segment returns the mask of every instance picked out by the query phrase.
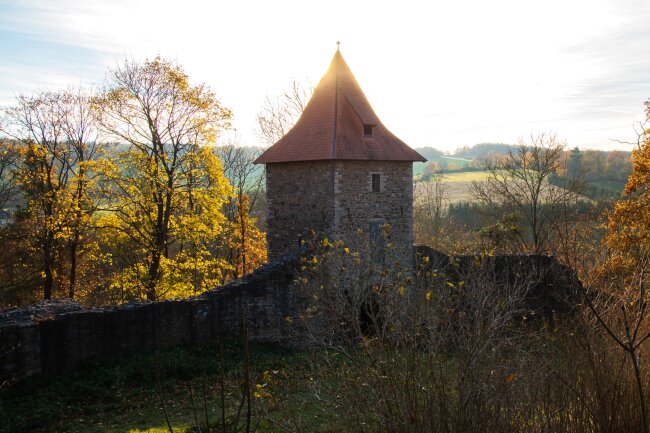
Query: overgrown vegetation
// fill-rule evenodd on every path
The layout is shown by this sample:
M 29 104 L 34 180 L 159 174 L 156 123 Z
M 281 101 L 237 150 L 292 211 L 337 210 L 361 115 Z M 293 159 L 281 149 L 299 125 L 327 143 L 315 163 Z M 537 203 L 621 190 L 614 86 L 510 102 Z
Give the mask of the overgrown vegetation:
M 337 395 L 336 400 L 322 399 L 334 412 L 345 418 L 346 431 L 357 432 L 631 432 L 644 430 L 646 413 L 645 395 L 650 375 L 641 360 L 648 354 L 647 333 L 650 328 L 645 311 L 645 278 L 640 270 L 605 295 L 605 287 L 594 279 L 573 295 L 589 301 L 583 306 L 573 298 L 571 312 L 549 319 L 528 303 L 539 275 L 527 266 L 499 270 L 491 256 L 477 257 L 472 265 L 449 274 L 449 269 L 424 259 L 417 274 L 408 274 L 396 267 L 384 268 L 369 253 L 355 254 L 341 244 L 324 243 L 317 260 L 308 261 L 302 282 L 312 300 L 299 320 L 309 341 L 326 352 L 323 362 L 312 365 L 317 395 Z
M 306 258 L 298 282 L 308 301 L 305 310 L 286 320 L 294 323 L 298 341 L 310 347 L 306 351 L 251 344 L 248 357 L 243 342 L 230 340 L 222 357 L 218 342 L 209 347 L 138 356 L 111 366 L 92 365 L 74 374 L 30 380 L 2 392 L 2 409 L 7 419 L 6 431 L 168 431 L 166 417 L 173 431 L 199 432 L 231 430 L 238 418 L 243 432 L 247 413 L 257 431 L 376 432 L 639 432 L 644 414 L 638 398 L 648 390 L 650 375 L 642 361 L 649 353 L 645 338 L 650 329 L 638 286 L 626 286 L 637 302 L 631 307 L 629 297 L 593 296 L 596 281 L 585 289 L 591 307 L 576 307 L 571 313 L 550 321 L 526 301 L 539 276 L 522 267 L 511 268 L 506 279 L 489 256 L 475 258 L 474 265 L 455 275 L 429 259 L 423 260 L 416 274 L 405 273 L 398 267 L 381 265 L 372 254 L 360 254 L 339 243 L 321 242 L 318 252 Z M 633 356 L 610 337 L 603 324 L 625 344 L 634 333 Z M 619 313 L 628 310 L 626 321 Z M 390 248 L 384 260 L 390 263 Z
M 202 423 L 205 417 L 204 390 L 206 397 L 208 418 L 213 428 L 221 426 L 221 356 L 218 341 L 205 347 L 192 349 L 178 349 L 158 354 L 138 355 L 110 365 L 92 364 L 74 373 L 30 379 L 9 389 L 0 389 L 0 432 L 154 432 L 168 432 L 155 376 L 160 377 L 163 400 L 174 431 L 178 432 L 189 431 L 196 425 L 192 401 L 189 391 L 191 387 L 195 408 Z M 280 399 L 282 404 L 302 413 L 309 420 L 308 431 L 335 431 L 336 420 L 327 420 L 305 383 L 309 381 L 308 358 L 316 360 L 318 355 L 250 343 L 250 355 L 253 415 L 255 420 L 263 415 L 263 431 L 268 431 L 274 423 L 283 423 L 282 408 L 274 403 L 274 399 Z M 227 424 L 231 424 L 240 401 L 244 359 L 241 341 L 235 339 L 225 343 L 223 363 Z

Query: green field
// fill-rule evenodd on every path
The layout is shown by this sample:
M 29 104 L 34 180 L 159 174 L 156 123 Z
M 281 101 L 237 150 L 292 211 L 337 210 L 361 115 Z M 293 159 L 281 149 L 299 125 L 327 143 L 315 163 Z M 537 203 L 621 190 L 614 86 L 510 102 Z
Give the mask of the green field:
M 473 171 L 469 172 L 463 172 L 443 173 L 443 181 L 448 183 L 469 182 L 476 181 L 480 182 L 486 180 L 488 176 L 488 172 L 484 171 Z
M 472 182 L 484 182 L 488 176 L 488 172 L 484 171 L 471 171 L 469 172 L 463 172 L 443 173 L 442 180 L 446 189 L 447 202 L 450 203 L 473 201 L 473 197 L 471 192 Z M 415 195 L 417 201 L 418 189 L 423 182 L 416 182 L 415 187 Z
M 472 194 L 472 186 L 474 182 L 480 183 L 486 181 L 490 174 L 486 171 L 469 171 L 467 172 L 461 172 L 443 173 L 442 180 L 446 189 L 446 203 L 470 202 L 475 200 Z M 416 182 L 415 187 L 415 198 L 417 201 L 418 193 L 418 188 L 421 188 L 422 182 Z
M 469 159 L 460 158 L 448 156 L 437 156 L 433 157 L 427 157 L 427 162 L 415 162 L 413 165 L 413 172 L 414 176 L 421 175 L 426 165 L 433 162 L 438 162 L 443 170 L 444 171 L 448 164 L 454 164 L 458 168 L 464 168 L 470 165 L 471 160 Z
M 596 187 L 610 192 L 617 195 L 621 194 L 625 188 L 625 182 L 601 180 L 589 182 Z

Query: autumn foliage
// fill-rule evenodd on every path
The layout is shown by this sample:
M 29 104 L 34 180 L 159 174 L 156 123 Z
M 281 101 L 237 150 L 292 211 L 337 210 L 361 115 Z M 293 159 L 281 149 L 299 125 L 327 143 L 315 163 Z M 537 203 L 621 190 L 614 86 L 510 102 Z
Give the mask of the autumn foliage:
M 647 254 L 650 235 L 650 130 L 645 129 L 640 137 L 638 146 L 632 153 L 632 173 L 628 180 L 624 192 L 624 199 L 617 202 L 610 214 L 608 227 L 609 231 L 607 242 L 610 249 L 618 253 L 614 263 L 619 270 L 630 270 L 636 267 L 639 262 Z M 650 99 L 646 103 L 646 119 L 650 121 Z
M 198 294 L 251 271 L 266 260 L 265 239 L 250 214 L 248 197 L 231 184 L 226 176 L 216 146 L 220 133 L 229 128 L 232 113 L 220 104 L 213 92 L 205 84 L 193 84 L 181 67 L 168 60 L 156 58 L 142 63 L 127 61 L 110 71 L 103 89 L 95 94 L 82 90 L 44 91 L 30 97 L 19 96 L 15 105 L 3 110 L 1 129 L 9 138 L 2 143 L 0 165 L 0 209 L 15 199 L 17 208 L 12 225 L 0 226 L 0 239 L 7 250 L 7 259 L 0 269 L 0 304 L 12 305 L 42 299 L 68 297 L 90 304 L 118 303 L 144 299 L 155 300 L 185 297 Z M 234 201 L 237 212 L 225 212 Z

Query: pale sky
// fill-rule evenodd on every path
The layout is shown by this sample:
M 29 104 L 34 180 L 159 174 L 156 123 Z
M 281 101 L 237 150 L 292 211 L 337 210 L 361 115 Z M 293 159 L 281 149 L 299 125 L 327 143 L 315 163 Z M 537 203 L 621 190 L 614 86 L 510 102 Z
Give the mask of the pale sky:
M 644 118 L 643 102 L 650 97 L 650 6 L 649 0 L 548 0 L 338 1 L 240 1 L 86 0 L 0 0 L 0 105 L 11 104 L 16 94 L 31 94 L 38 89 L 101 84 L 107 69 L 126 57 L 141 60 L 159 55 L 178 60 L 193 81 L 207 83 L 215 90 L 222 104 L 234 110 L 238 140 L 243 144 L 256 144 L 255 119 L 267 95 L 274 96 L 288 89 L 294 79 L 314 86 L 325 72 L 340 40 L 342 53 L 385 126 L 412 147 L 432 146 L 447 151 L 481 142 L 515 143 L 519 138 L 541 131 L 554 132 L 572 147 L 604 149 L 625 148 L 612 140 L 635 140 L 634 124 Z

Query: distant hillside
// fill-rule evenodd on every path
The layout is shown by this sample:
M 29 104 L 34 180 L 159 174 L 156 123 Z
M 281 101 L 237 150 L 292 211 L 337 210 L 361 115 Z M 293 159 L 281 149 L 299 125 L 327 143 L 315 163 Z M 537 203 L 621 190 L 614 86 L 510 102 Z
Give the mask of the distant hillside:
M 417 148 L 415 149 L 419 154 L 423 156 L 428 160 L 435 159 L 444 155 L 444 152 L 435 148 L 431 147 L 420 147 L 422 148 Z
M 469 147 L 470 146 L 465 146 L 457 150 L 452 156 L 469 159 L 484 159 L 491 154 L 507 154 L 507 152 L 516 146 L 502 143 L 480 143 Z
M 426 171 L 444 171 L 453 170 L 451 171 L 461 170 L 469 166 L 471 160 L 464 158 L 455 156 L 445 155 L 444 152 L 432 147 L 423 147 L 414 149 L 428 160 L 425 162 L 414 162 L 413 169 L 414 177 L 422 174 Z M 428 165 L 431 169 L 426 169 Z
M 589 188 L 586 194 L 589 198 L 596 200 L 603 199 L 614 199 L 619 197 L 632 171 L 631 153 L 627 151 L 614 150 L 610 151 L 603 151 L 587 149 L 583 150 L 576 148 L 566 148 L 560 158 L 558 171 L 556 175 L 549 179 L 552 184 L 562 185 L 565 178 L 581 173 Z M 482 143 L 472 146 L 466 146 L 459 149 L 452 155 L 446 155 L 434 148 L 430 147 L 415 149 L 429 160 L 425 163 L 415 163 L 413 169 L 416 182 L 429 180 L 431 173 L 440 172 L 445 175 L 468 172 L 467 176 L 478 176 L 470 173 L 480 171 L 483 166 L 485 159 L 499 155 L 504 155 L 516 148 L 516 146 L 502 143 Z M 464 180 L 453 188 L 461 200 L 466 198 L 466 188 L 471 182 L 463 185 Z

